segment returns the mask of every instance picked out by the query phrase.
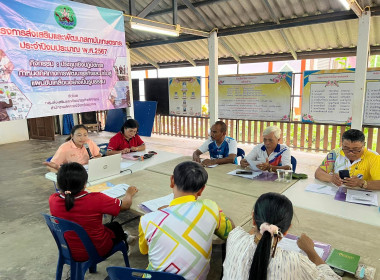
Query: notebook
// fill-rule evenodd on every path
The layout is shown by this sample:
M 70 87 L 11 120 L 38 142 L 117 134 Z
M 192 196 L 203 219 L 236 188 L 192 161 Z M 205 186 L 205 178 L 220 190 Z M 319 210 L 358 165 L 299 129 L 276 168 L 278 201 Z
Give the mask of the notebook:
M 330 266 L 334 268 L 336 268 L 352 274 L 355 274 L 359 264 L 360 257 L 361 256 L 350 253 L 335 249 L 333 249 L 333 250 L 329 257 L 327 258 L 326 263 Z
M 88 166 L 88 180 L 89 182 L 104 178 L 111 176 L 116 175 L 120 173 L 121 155 L 122 154 L 117 154 L 113 155 L 104 157 L 96 158 L 90 160 Z
M 278 247 L 282 248 L 284 250 L 290 251 L 294 251 L 306 255 L 306 253 L 298 247 L 297 242 L 297 241 L 299 237 L 295 235 L 290 234 L 286 234 L 278 244 Z M 314 248 L 319 256 L 325 261 L 329 255 L 331 250 L 331 245 L 317 241 L 313 241 L 314 243 Z

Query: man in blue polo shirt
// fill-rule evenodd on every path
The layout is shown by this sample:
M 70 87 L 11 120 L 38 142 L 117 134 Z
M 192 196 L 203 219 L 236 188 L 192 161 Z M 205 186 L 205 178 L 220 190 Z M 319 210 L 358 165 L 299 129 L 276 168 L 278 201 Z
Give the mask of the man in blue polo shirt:
M 202 163 L 203 166 L 208 166 L 218 164 L 232 163 L 236 163 L 237 145 L 236 140 L 230 137 L 226 136 L 227 128 L 226 124 L 221 121 L 217 121 L 211 128 L 211 139 L 206 140 L 202 146 L 193 153 L 193 159 L 194 161 Z M 208 151 L 209 151 L 210 155 L 210 159 L 206 159 L 201 162 L 201 160 L 200 155 Z

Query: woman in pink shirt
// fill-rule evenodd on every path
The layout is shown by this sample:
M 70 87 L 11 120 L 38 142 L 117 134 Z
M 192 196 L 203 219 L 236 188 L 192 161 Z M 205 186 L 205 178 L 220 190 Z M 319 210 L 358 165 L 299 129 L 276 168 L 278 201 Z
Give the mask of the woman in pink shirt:
M 50 162 L 44 162 L 43 164 L 53 169 L 58 170 L 61 165 L 65 163 L 74 162 L 80 163 L 81 165 L 88 164 L 89 159 L 95 157 L 101 157 L 100 149 L 93 141 L 88 138 L 88 129 L 83 125 L 77 125 L 72 128 L 69 138 L 68 136 L 65 143 L 61 145 L 53 157 Z

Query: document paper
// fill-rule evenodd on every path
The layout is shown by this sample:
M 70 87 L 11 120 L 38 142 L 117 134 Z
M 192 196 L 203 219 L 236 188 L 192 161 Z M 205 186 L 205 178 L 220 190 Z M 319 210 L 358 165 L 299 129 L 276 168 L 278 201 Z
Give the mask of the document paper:
M 278 247 L 282 248 L 284 250 L 288 251 L 292 251 L 304 254 L 305 255 L 307 254 L 297 246 L 297 240 L 295 240 L 284 237 L 278 244 Z M 324 253 L 324 251 L 323 249 L 318 247 L 314 247 L 314 248 L 319 256 L 322 258 Z
M 115 186 L 101 192 L 113 198 L 116 198 L 121 197 L 125 195 L 126 191 L 129 187 L 129 185 L 125 184 L 117 184 L 119 185 L 115 185 Z
M 170 203 L 174 198 L 174 194 L 172 193 L 166 196 L 151 200 L 141 203 L 142 206 L 146 209 L 153 212 L 153 211 L 157 211 L 158 209 L 159 208 L 166 205 L 169 205 Z
M 305 189 L 305 191 L 313 192 L 335 196 L 338 190 L 338 187 L 334 186 L 325 185 L 315 184 L 309 184 Z
M 249 171 L 251 170 L 238 169 L 234 170 L 226 174 L 237 176 L 239 176 L 245 178 L 252 179 L 258 176 L 262 173 L 261 171 L 259 172 L 252 171 L 252 174 L 236 174 L 236 172 L 241 171 Z
M 378 206 L 377 192 L 373 192 L 363 191 L 359 190 L 347 189 L 346 200 L 348 202 L 356 203 L 361 204 L 369 205 Z

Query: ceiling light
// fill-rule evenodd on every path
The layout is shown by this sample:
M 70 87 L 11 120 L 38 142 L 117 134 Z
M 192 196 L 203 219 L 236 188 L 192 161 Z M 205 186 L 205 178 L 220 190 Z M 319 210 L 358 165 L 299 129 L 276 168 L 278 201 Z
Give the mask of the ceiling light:
M 143 31 L 156 33 L 165 35 L 178 37 L 179 35 L 180 26 L 178 25 L 156 26 L 158 25 L 151 24 L 148 22 L 144 23 L 131 21 L 130 24 L 131 28 L 134 29 Z
M 361 17 L 362 13 L 363 13 L 363 9 L 358 3 L 356 0 L 346 0 L 346 2 L 355 14 L 359 17 Z
M 343 5 L 346 10 L 349 10 L 350 8 L 350 6 L 347 0 L 339 0 L 339 2 Z

